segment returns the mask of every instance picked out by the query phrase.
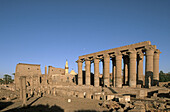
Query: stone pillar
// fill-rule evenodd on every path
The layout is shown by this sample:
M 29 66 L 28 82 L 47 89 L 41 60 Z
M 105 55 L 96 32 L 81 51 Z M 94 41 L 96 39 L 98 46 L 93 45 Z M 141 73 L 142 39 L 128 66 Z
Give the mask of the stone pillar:
M 23 95 L 22 94 L 23 98 L 23 104 L 21 105 L 26 106 L 26 99 L 27 101 L 26 96 L 26 76 L 21 76 L 22 83 Z
M 34 76 L 35 82 L 35 87 L 33 88 L 37 89 L 38 87 L 38 76 Z
M 113 57 L 112 60 L 112 84 L 114 88 L 115 86 L 115 76 L 116 68 L 116 64 L 115 57 Z
M 38 88 L 38 96 L 41 97 L 41 88 Z
M 83 84 L 83 80 L 82 77 L 83 79 L 82 72 L 82 60 L 77 60 L 78 66 L 78 85 L 82 85 Z
M 152 87 L 151 86 L 151 76 L 149 76 L 148 79 L 149 80 L 148 83 L 148 88 Z
M 23 98 L 23 91 L 22 82 L 22 78 L 20 76 L 19 78 L 20 90 L 20 100 L 24 99 Z
M 45 75 L 44 84 L 46 86 L 48 85 L 48 81 L 47 83 L 48 78 L 47 77 L 49 76 Z
M 37 89 L 39 87 L 40 83 L 40 77 L 41 76 L 37 75 Z
M 110 72 L 110 56 L 108 54 L 104 54 L 104 86 L 110 87 L 110 82 L 109 78 Z
M 95 57 L 94 60 L 94 86 L 97 87 L 99 86 L 99 59 Z
M 90 81 L 91 77 L 90 79 L 91 74 L 90 76 L 91 71 L 90 67 L 91 69 L 91 61 L 88 59 L 86 59 L 85 61 L 85 65 L 86 73 L 85 71 L 86 75 L 86 82 L 85 80 L 86 84 L 87 85 L 91 85 L 91 79 Z
M 32 98 L 33 94 L 33 88 L 31 88 L 31 92 L 30 93 Z
M 150 45 L 150 47 L 146 49 L 146 64 L 145 77 L 145 86 L 148 87 L 148 79 L 149 81 L 148 77 L 151 76 L 151 86 L 153 82 L 153 59 L 154 51 L 154 47 L 153 49 Z
M 30 80 L 31 83 L 30 84 L 32 89 L 34 87 L 34 83 L 33 76 L 31 76 L 31 82 Z
M 127 84 L 128 84 L 128 58 L 129 60 L 128 56 L 124 56 L 124 82 L 122 83 Z
M 153 82 L 154 84 L 152 85 L 158 85 L 159 83 L 159 56 L 161 52 L 157 49 L 155 53 L 154 52 L 153 61 Z
M 102 87 L 103 85 L 104 87 L 104 59 L 100 60 L 102 61 L 102 67 L 103 65 L 102 74 L 101 82 L 100 82 Z
M 144 55 L 141 51 L 138 56 L 138 67 L 137 65 L 138 69 L 137 72 L 138 70 L 137 76 L 138 74 L 138 82 L 136 83 L 143 85 L 143 61 Z
M 130 73 L 129 71 L 130 75 L 129 73 L 130 78 L 128 79 L 130 79 L 129 82 L 129 86 L 132 87 L 136 87 L 136 55 L 137 57 L 136 50 L 134 49 L 129 51 L 130 55 L 129 53 L 130 65 Z
M 116 68 L 115 81 L 115 87 L 122 87 L 122 54 L 119 52 L 115 53 L 116 58 L 115 56 L 116 60 Z
M 47 66 L 45 66 L 45 75 L 47 75 Z
M 53 88 L 53 95 L 56 96 L 56 88 Z

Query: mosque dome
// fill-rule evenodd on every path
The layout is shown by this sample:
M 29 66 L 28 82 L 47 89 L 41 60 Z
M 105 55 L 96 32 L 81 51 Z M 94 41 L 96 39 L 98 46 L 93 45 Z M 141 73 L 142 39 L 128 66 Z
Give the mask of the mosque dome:
M 77 75 L 77 73 L 73 70 L 71 70 L 70 74 L 73 75 Z

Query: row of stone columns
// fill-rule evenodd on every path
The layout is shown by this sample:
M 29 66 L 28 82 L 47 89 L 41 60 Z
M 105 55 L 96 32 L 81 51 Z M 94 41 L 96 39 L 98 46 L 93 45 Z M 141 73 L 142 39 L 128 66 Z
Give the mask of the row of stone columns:
M 112 85 L 116 87 L 122 87 L 122 84 L 129 84 L 130 87 L 136 87 L 137 84 L 143 83 L 143 67 L 144 55 L 146 56 L 146 60 L 145 65 L 146 63 L 145 70 L 146 70 L 145 73 L 146 77 L 152 75 L 153 77 L 152 85 L 154 85 L 154 81 L 159 81 L 159 57 L 160 51 L 154 49 L 150 47 L 147 49 L 145 49 L 145 53 L 141 50 L 136 51 L 135 49 L 131 49 L 127 51 L 127 52 L 123 54 L 119 51 L 118 53 L 118 51 L 114 53 L 114 57 L 112 57 Z M 78 85 L 82 85 L 83 84 L 82 73 L 82 65 L 83 61 L 85 61 L 86 77 L 86 85 L 90 85 L 90 79 L 91 69 L 90 71 L 91 65 L 91 60 L 88 58 L 84 59 L 86 60 L 79 60 L 77 61 L 78 65 Z M 110 58 L 111 58 L 109 54 L 103 54 L 103 71 L 104 85 L 109 86 L 110 86 L 110 62 Z M 99 63 L 100 59 L 98 57 L 94 56 L 93 58 L 94 62 L 94 86 L 99 86 Z M 122 58 L 123 56 L 124 68 L 124 78 L 122 83 L 122 80 Z M 145 81 L 145 85 L 147 85 L 147 81 Z

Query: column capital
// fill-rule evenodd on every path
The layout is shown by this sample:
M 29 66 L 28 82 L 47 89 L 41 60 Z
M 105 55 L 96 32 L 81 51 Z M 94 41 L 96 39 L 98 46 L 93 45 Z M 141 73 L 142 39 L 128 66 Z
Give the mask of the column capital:
M 128 52 L 122 52 L 121 54 L 124 56 L 128 56 Z
M 102 58 L 97 55 L 95 55 L 94 54 L 93 59 L 100 59 Z
M 161 50 L 156 49 L 154 53 L 154 60 L 159 60 L 159 56 L 161 52 L 159 51 Z
M 117 56 L 121 55 L 122 57 L 122 53 L 119 51 L 115 51 L 114 55 L 115 53 L 115 56 Z
M 155 50 L 156 48 L 156 46 L 154 45 L 149 45 L 145 46 L 145 49 L 148 50 Z
M 99 63 L 99 58 L 94 58 L 94 63 Z
M 122 53 L 120 51 L 116 51 L 115 54 L 116 60 L 122 60 Z
M 145 54 L 141 51 L 143 50 L 141 50 L 137 52 L 139 55 L 140 59 L 143 59 L 144 55 Z
M 107 53 L 105 53 L 103 54 L 104 58 L 110 58 L 109 54 Z
M 116 56 L 114 54 L 110 54 L 110 58 L 114 58 Z
M 155 47 L 151 45 L 149 45 L 145 47 L 146 52 L 146 56 L 153 56 L 154 55 Z
M 88 57 L 87 57 L 83 60 L 86 61 L 90 61 L 93 60 Z
M 110 62 L 110 58 L 109 54 L 103 54 L 104 56 L 104 63 L 109 63 Z
M 161 53 L 159 49 L 156 49 L 154 53 L 155 54 L 161 54 L 162 52 Z
M 134 49 L 129 49 L 128 54 L 129 52 L 129 58 L 131 59 L 135 59 L 137 54 L 137 51 Z
M 79 59 L 75 62 L 77 63 L 81 63 L 79 62 L 83 63 L 83 60 Z
M 137 53 L 136 49 L 129 49 L 128 52 L 130 54 L 136 54 Z

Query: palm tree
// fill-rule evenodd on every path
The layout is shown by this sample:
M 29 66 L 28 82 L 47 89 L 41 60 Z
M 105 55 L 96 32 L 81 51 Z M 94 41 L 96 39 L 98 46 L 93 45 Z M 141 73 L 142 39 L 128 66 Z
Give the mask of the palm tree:
M 5 84 L 9 84 L 8 83 L 12 81 L 10 80 L 12 80 L 10 75 L 6 74 L 5 73 L 4 78 Z

